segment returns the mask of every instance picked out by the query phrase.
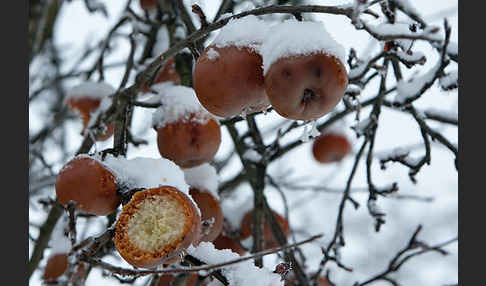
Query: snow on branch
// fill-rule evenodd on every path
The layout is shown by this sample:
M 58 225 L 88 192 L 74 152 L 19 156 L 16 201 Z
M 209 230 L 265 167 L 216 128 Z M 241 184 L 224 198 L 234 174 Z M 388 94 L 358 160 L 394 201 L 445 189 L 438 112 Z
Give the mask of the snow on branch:
M 410 102 L 417 98 L 433 85 L 436 79 L 438 74 L 442 69 L 442 60 L 439 60 L 431 69 L 421 76 L 417 76 L 407 81 L 402 80 L 397 83 L 397 94 L 395 98 L 395 103 L 402 105 L 408 102 Z
M 459 71 L 455 70 L 454 71 L 447 73 L 443 76 L 439 78 L 439 83 L 441 87 L 444 91 L 446 91 L 458 88 L 458 72 Z
M 384 23 L 376 25 L 363 23 L 363 28 L 374 37 L 380 40 L 386 41 L 398 39 L 425 40 L 431 42 L 441 42 L 442 39 L 439 33 L 440 28 L 436 27 L 428 27 L 423 30 L 419 32 L 413 32 L 410 28 L 410 24 L 400 23 L 391 24 L 389 23 Z
M 417 99 L 427 90 L 434 84 L 435 80 L 441 76 L 445 68 L 450 62 L 446 52 L 450 37 L 451 30 L 446 20 L 444 23 L 445 33 L 445 39 L 442 53 L 440 58 L 436 64 L 428 71 L 422 75 L 411 79 L 407 81 L 399 80 L 397 84 L 397 94 L 395 98 L 395 106 L 402 106 L 410 103 Z

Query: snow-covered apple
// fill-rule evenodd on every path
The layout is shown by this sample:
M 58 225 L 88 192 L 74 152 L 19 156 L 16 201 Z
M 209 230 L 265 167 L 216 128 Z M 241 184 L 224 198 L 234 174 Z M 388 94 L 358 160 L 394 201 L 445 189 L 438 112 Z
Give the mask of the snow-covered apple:
M 193 75 L 195 91 L 200 102 L 210 113 L 222 117 L 229 117 L 243 113 L 247 114 L 263 110 L 269 106 L 264 87 L 264 81 L 261 57 L 257 50 L 263 41 L 267 27 L 266 23 L 251 15 L 231 22 L 222 28 L 216 39 L 206 48 L 196 62 Z
M 77 111 L 82 120 L 83 126 L 82 135 L 84 135 L 89 125 L 91 118 L 91 114 L 101 107 L 105 109 L 111 100 L 107 97 L 114 94 L 116 90 L 110 85 L 104 82 L 95 82 L 87 81 L 73 87 L 67 94 L 66 103 L 71 109 Z M 97 134 L 96 140 L 101 141 L 105 141 L 113 135 L 114 131 L 114 124 L 109 124 L 102 133 Z
M 212 160 L 216 153 L 221 142 L 221 135 L 220 126 L 217 120 L 202 107 L 197 100 L 193 89 L 187 87 L 174 85 L 171 83 L 161 83 L 151 88 L 158 91 L 162 105 L 153 115 L 153 125 L 157 132 L 157 143 L 159 151 L 162 157 L 172 160 L 178 165 L 183 168 L 189 168 L 197 166 Z
M 265 90 L 271 104 L 277 113 L 286 118 L 297 120 L 314 120 L 332 111 L 342 98 L 346 90 L 348 82 L 346 68 L 344 64 L 344 49 L 332 39 L 321 23 L 311 22 L 288 21 L 274 27 L 270 30 L 268 38 L 263 44 L 261 49 L 262 53 L 265 78 Z

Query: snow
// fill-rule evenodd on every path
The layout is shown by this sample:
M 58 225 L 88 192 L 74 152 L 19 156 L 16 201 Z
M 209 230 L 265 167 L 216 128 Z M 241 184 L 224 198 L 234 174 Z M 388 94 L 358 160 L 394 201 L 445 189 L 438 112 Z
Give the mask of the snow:
M 141 21 L 138 21 L 134 15 L 130 13 L 126 12 L 122 14 L 125 17 L 129 17 L 132 24 L 132 28 L 134 33 L 136 33 L 136 37 L 140 39 L 142 40 L 140 41 L 144 41 L 148 38 L 146 36 L 141 33 L 149 33 L 150 31 L 151 26 Z M 151 12 L 149 10 L 149 18 L 154 18 L 150 16 Z
M 210 48 L 206 54 L 207 58 L 210 60 L 214 60 L 218 58 L 220 56 L 218 52 L 212 48 Z
M 379 215 L 384 215 L 383 209 L 379 207 L 376 200 L 374 199 L 372 200 L 368 200 L 367 204 L 370 211 L 372 213 L 375 215 L 381 216 Z
M 312 138 L 314 138 L 320 135 L 321 134 L 319 130 L 317 128 L 317 121 L 312 121 L 312 125 L 310 131 L 308 128 L 308 124 L 305 125 L 303 131 L 302 136 L 301 134 L 300 140 L 303 142 L 307 142 Z
M 108 153 L 102 162 L 99 157 L 89 156 L 88 157 L 98 160 L 102 164 L 106 166 L 115 176 L 119 184 L 122 184 L 130 188 L 155 188 L 164 185 L 172 186 L 187 194 L 189 186 L 186 184 L 183 171 L 173 162 L 164 158 L 148 158 L 140 157 L 132 159 L 127 159 L 123 157 L 115 157 Z M 83 156 L 88 156 L 86 155 L 79 155 L 78 157 Z
M 399 6 L 400 6 L 406 11 L 413 14 L 420 15 L 417 10 L 409 1 L 410 0 L 395 0 L 395 3 Z
M 401 50 L 397 50 L 399 51 L 392 51 L 392 53 L 396 55 L 400 58 L 406 61 L 413 62 L 417 62 L 422 65 L 424 64 L 426 60 L 425 55 L 421 52 L 414 52 L 410 54 L 405 52 Z
M 418 34 L 411 31 L 410 32 L 409 26 L 411 26 L 407 23 L 393 23 L 395 24 L 387 23 L 380 23 L 382 24 L 372 25 L 368 25 L 368 28 L 373 32 L 377 34 L 384 35 L 394 36 L 399 35 L 414 35 Z
M 245 17 L 237 19 L 232 19 L 224 26 L 211 44 L 220 48 L 228 46 L 247 47 L 258 49 L 260 44 L 266 39 L 269 27 L 269 24 L 253 15 L 249 15 Z
M 97 120 L 99 115 L 104 112 L 107 111 L 112 104 L 112 98 L 110 97 L 104 97 L 101 101 L 99 107 L 93 111 L 91 112 L 91 116 L 87 127 L 90 128 L 95 124 Z
M 364 135 L 366 131 L 374 119 L 373 119 L 370 117 L 367 118 L 358 122 L 354 125 L 350 127 L 359 135 Z
M 189 193 L 189 185 L 185 182 L 184 173 L 180 167 L 170 160 L 163 158 L 151 158 L 139 157 L 131 159 L 127 159 L 123 157 L 115 157 L 111 154 L 107 154 L 103 162 L 99 156 L 78 155 L 77 157 L 88 157 L 97 160 L 111 171 L 116 178 L 117 184 L 128 189 L 143 188 L 156 188 L 160 186 L 172 186 L 188 196 L 200 213 L 199 209 Z
M 243 154 L 243 158 L 246 160 L 257 163 L 258 162 L 260 162 L 262 158 L 261 156 L 256 150 L 252 149 L 249 149 Z
M 231 17 L 235 14 L 231 13 L 227 12 L 228 13 L 224 13 L 219 17 L 219 21 L 220 20 Z
M 336 57 L 343 63 L 345 63 L 345 52 L 344 47 L 335 41 L 325 28 L 323 23 L 319 22 L 301 22 L 294 20 L 288 20 L 273 26 L 269 31 L 268 35 L 263 44 L 260 50 L 263 61 L 264 74 L 266 74 L 272 64 L 281 58 L 303 55 L 308 55 L 316 53 L 325 53 Z
M 194 114 L 199 115 L 192 119 L 202 124 L 206 123 L 212 116 L 202 107 L 197 98 L 194 89 L 179 85 L 175 85 L 171 82 L 164 82 L 152 86 L 152 89 L 157 92 L 157 96 L 152 99 L 152 101 L 159 101 L 162 105 L 153 113 L 152 120 L 152 125 L 158 127 L 162 127 L 170 123 L 180 120 L 188 120 L 191 115 Z
M 215 168 L 208 163 L 206 163 L 199 166 L 191 168 L 183 169 L 185 180 L 188 185 L 199 189 L 200 190 L 206 190 L 210 192 L 216 199 L 219 199 L 218 192 L 219 177 Z
M 348 76 L 349 79 L 353 79 L 359 77 L 365 71 L 369 61 L 371 58 L 366 61 L 362 62 L 361 62 L 354 68 L 349 71 Z
M 344 136 L 347 136 L 348 125 L 347 125 L 345 120 L 338 120 L 329 125 L 322 133 L 323 134 L 327 134 L 331 133 L 336 134 L 340 134 Z
M 183 26 L 180 25 L 176 27 L 175 31 L 173 36 L 176 38 L 182 39 L 186 37 L 186 32 Z
M 251 236 L 247 237 L 246 239 L 240 240 L 241 245 L 247 249 L 252 249 L 253 243 L 253 237 Z
M 224 217 L 229 223 L 233 229 L 239 229 L 242 220 L 245 214 L 249 211 L 253 209 L 254 204 L 252 195 L 250 195 L 241 201 L 240 200 L 236 201 L 231 198 L 226 198 L 221 201 L 221 206 L 223 213 Z
M 68 227 L 68 218 L 65 213 L 58 221 L 52 233 L 51 238 L 49 242 L 49 246 L 51 247 L 51 254 L 65 254 L 70 252 L 71 248 L 71 244 L 70 240 L 67 235 Z
M 259 268 L 254 265 L 252 259 L 238 263 L 229 265 L 221 269 L 223 275 L 227 278 L 229 285 L 242 286 L 253 286 L 257 285 L 262 286 L 283 286 L 280 275 L 273 273 L 267 268 Z M 211 242 L 201 242 L 196 248 L 191 245 L 187 250 L 187 253 L 201 260 L 210 265 L 223 263 L 237 259 L 242 257 L 228 249 L 222 250 L 217 250 Z
M 214 279 L 214 280 L 208 283 L 207 286 L 223 286 L 223 284 L 218 280 Z
M 250 1 L 237 1 L 241 3 L 236 4 L 235 2 L 234 10 L 233 8 L 234 13 L 238 14 L 243 12 L 251 10 L 256 8 L 255 4 Z
M 385 37 L 398 37 L 405 36 L 409 37 L 420 36 L 426 37 L 431 40 L 438 41 L 442 40 L 440 33 L 434 32 L 438 27 L 426 27 L 423 31 L 417 32 L 413 32 L 409 29 L 410 23 L 393 23 L 395 24 L 387 23 L 376 24 L 368 24 L 367 28 L 374 34 Z
M 410 150 L 406 148 L 400 147 L 398 147 L 391 150 L 392 151 L 383 152 L 379 154 L 375 154 L 377 158 L 383 161 L 388 160 L 392 158 L 403 157 L 408 156 L 408 155 L 410 152 Z
M 114 87 L 109 84 L 105 82 L 100 82 L 86 81 L 71 88 L 71 90 L 67 94 L 67 98 L 77 99 L 85 97 L 94 98 L 103 98 L 110 95 L 114 94 L 116 91 Z
M 448 44 L 446 49 L 447 53 L 454 54 L 454 55 L 458 55 L 458 47 L 457 43 L 450 41 Z
M 422 157 L 412 157 L 408 156 L 404 159 L 406 163 L 412 166 L 417 166 L 420 162 L 422 159 Z M 411 169 L 409 172 L 413 172 Z
M 204 11 L 206 7 L 206 0 L 191 0 L 191 6 L 196 5 L 197 5 Z
M 458 72 L 459 71 L 455 70 L 451 72 L 442 77 L 439 78 L 439 83 L 443 89 L 450 89 L 450 88 L 458 85 Z
M 310 135 L 312 137 L 316 137 L 320 135 L 321 135 L 321 133 L 317 128 L 317 121 L 313 121 L 312 124 L 310 132 L 309 136 Z
M 405 39 L 396 39 L 395 42 L 405 51 L 407 51 L 411 49 L 414 43 L 414 41 L 413 40 Z
M 457 110 L 452 111 L 448 111 L 435 108 L 431 108 L 428 108 L 424 111 L 425 115 L 432 116 L 430 115 L 435 115 L 447 118 L 451 120 L 458 120 L 458 117 Z
M 169 38 L 169 34 L 167 28 L 164 26 L 157 31 L 156 41 L 153 48 L 152 53 L 154 57 L 158 56 L 166 51 L 169 47 L 170 40 Z
M 409 99 L 414 97 L 428 84 L 434 79 L 436 73 L 439 69 L 441 65 L 441 59 L 439 59 L 435 66 L 428 71 L 424 74 L 420 76 L 417 76 L 408 81 L 401 80 L 397 82 L 397 94 L 395 98 L 395 101 L 400 104 L 404 103 Z
M 355 95 L 355 94 L 358 95 L 361 93 L 362 88 L 360 86 L 353 84 L 348 84 L 346 92 L 347 93 Z

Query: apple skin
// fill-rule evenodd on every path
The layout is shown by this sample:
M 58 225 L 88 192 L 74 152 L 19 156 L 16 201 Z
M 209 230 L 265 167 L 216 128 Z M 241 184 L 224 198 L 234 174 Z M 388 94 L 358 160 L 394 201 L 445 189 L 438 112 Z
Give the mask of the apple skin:
M 230 117 L 244 113 L 248 114 L 264 110 L 269 106 L 269 102 L 265 92 L 262 64 L 262 59 L 260 55 L 250 48 L 245 47 L 227 46 L 221 48 L 211 45 L 205 49 L 205 50 L 197 60 L 193 74 L 194 88 L 201 104 L 211 113 L 217 116 L 224 117 Z M 211 53 L 217 53 L 217 56 L 212 57 Z
M 81 135 L 84 136 L 91 118 L 91 113 L 99 107 L 101 103 L 101 99 L 97 98 L 83 97 L 78 98 L 69 98 L 66 103 L 68 104 L 71 110 L 77 110 L 82 120 L 83 128 Z M 97 135 L 96 138 L 97 141 L 104 141 L 111 137 L 114 133 L 114 129 L 115 129 L 113 124 L 108 124 L 106 128 L 103 133 Z
M 66 205 L 71 199 L 75 204 L 76 208 L 83 212 L 100 216 L 109 214 L 115 211 L 120 203 L 120 199 L 117 194 L 118 186 L 114 175 L 99 162 L 94 159 L 87 157 L 76 157 L 66 164 L 59 173 L 56 183 L 56 192 L 57 198 L 61 204 Z
M 157 141 L 159 152 L 163 157 L 171 160 L 182 168 L 191 168 L 211 161 L 214 157 L 218 149 L 221 142 L 221 136 L 220 125 L 214 118 L 210 117 L 206 123 L 200 123 L 191 119 L 187 120 L 179 120 L 175 122 L 166 124 L 162 127 L 156 128 L 157 132 Z
M 208 233 L 206 234 L 201 233 L 200 241 L 211 242 L 217 238 L 220 234 L 222 230 L 224 220 L 222 211 L 219 200 L 214 197 L 210 192 L 192 187 L 188 190 L 190 194 L 198 206 L 201 212 L 201 219 L 202 221 L 214 218 L 214 221 Z
M 236 254 L 242 255 L 246 253 L 246 250 L 236 241 L 232 238 L 221 233 L 213 242 L 215 248 L 221 250 L 225 249 L 229 249 L 233 252 L 238 253 Z
M 343 97 L 347 87 L 348 80 L 345 66 L 340 60 L 333 56 L 321 53 L 314 54 L 288 57 L 279 59 L 271 65 L 265 76 L 265 87 L 266 93 L 271 104 L 277 113 L 286 118 L 296 120 L 315 120 L 332 111 Z
M 47 262 L 44 272 L 43 279 L 45 280 L 56 279 L 62 275 L 66 270 L 68 265 L 68 255 L 65 253 L 56 253 L 58 254 L 51 255 Z
M 56 253 L 51 255 L 48 260 L 44 271 L 43 278 L 45 280 L 50 280 L 58 278 L 65 273 L 68 267 L 68 253 Z M 76 270 L 73 274 L 73 280 L 84 280 L 87 274 L 87 270 L 84 264 L 85 263 L 81 263 L 76 266 Z
M 341 161 L 351 150 L 351 145 L 348 139 L 344 135 L 335 133 L 329 133 L 318 136 L 314 141 L 312 149 L 312 153 L 316 161 L 323 164 Z
M 243 240 L 251 236 L 252 236 L 252 231 L 253 209 L 245 214 L 241 222 L 240 232 L 241 234 L 241 239 Z M 273 235 L 270 224 L 265 220 L 263 233 L 264 241 L 264 250 L 274 248 L 280 246 L 276 240 Z M 288 221 L 277 213 L 273 211 L 273 212 L 285 236 L 288 236 L 290 232 Z
M 140 5 L 142 9 L 147 10 L 154 9 L 158 6 L 157 5 L 158 0 L 140 0 Z

